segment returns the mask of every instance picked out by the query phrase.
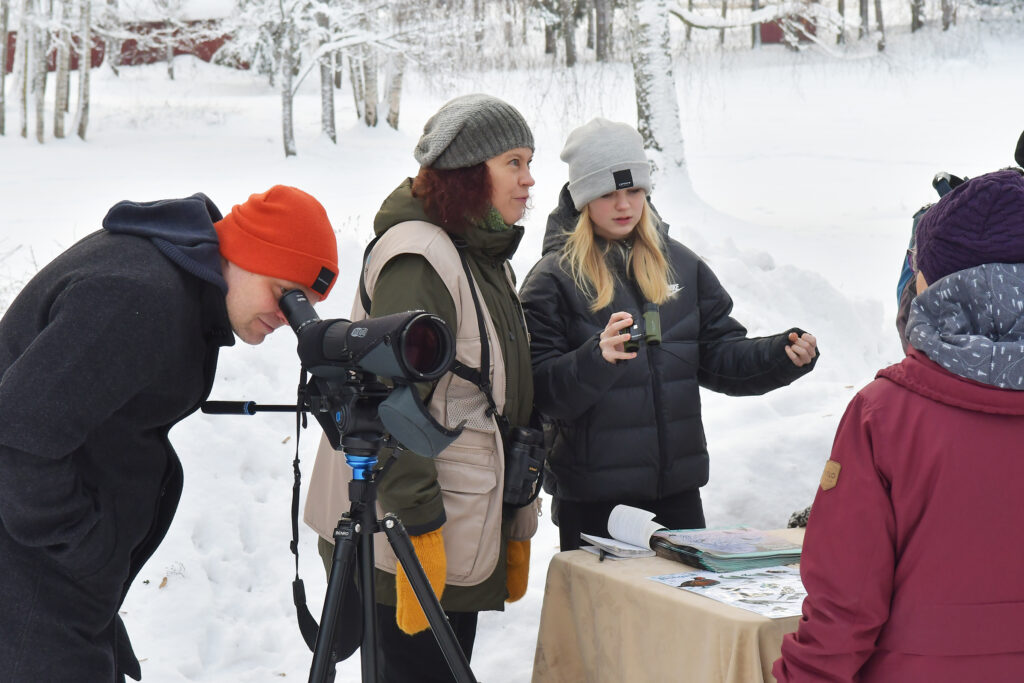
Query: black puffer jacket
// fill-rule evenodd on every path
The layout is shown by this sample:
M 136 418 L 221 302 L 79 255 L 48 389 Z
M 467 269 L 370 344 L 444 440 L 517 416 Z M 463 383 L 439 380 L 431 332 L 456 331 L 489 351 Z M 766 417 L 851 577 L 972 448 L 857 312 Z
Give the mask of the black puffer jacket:
M 141 204 L 123 201 L 109 211 L 102 230 L 79 241 L 34 276 L 0 320 L 0 577 L 0 681 L 112 681 L 141 674 L 117 610 L 135 576 L 162 540 L 174 515 L 182 487 L 182 466 L 167 437 L 171 427 L 193 411 L 210 392 L 220 347 L 234 343 L 225 302 L 226 289 L 213 223 L 221 214 L 204 195 L 195 195 L 187 199 Z
M 708 481 L 709 463 L 701 417 L 699 386 L 732 395 L 757 395 L 788 384 L 811 370 L 814 364 L 797 368 L 783 351 L 790 331 L 764 338 L 747 338 L 745 328 L 730 316 L 732 301 L 708 266 L 697 255 L 667 235 L 667 224 L 659 221 L 677 292 L 660 307 L 663 343 L 659 346 L 641 345 L 637 359 L 611 365 L 602 358 L 597 339 L 614 311 L 641 311 L 644 301 L 636 284 L 625 275 L 626 244 L 613 244 L 608 252 L 609 264 L 618 279 L 612 305 L 591 314 L 588 297 L 578 289 L 559 259 L 566 234 L 579 218 L 564 187 L 559 206 L 549 217 L 543 255 L 525 279 L 521 294 L 529 326 L 537 408 L 553 423 L 555 433 L 547 480 L 548 493 L 573 501 L 654 500 L 703 486 Z

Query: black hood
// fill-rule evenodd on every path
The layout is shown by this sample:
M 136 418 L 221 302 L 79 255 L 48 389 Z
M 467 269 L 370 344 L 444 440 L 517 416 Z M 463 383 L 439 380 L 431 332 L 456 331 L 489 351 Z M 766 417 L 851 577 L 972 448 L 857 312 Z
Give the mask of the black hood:
M 558 204 L 548 217 L 542 248 L 542 255 L 552 252 L 560 251 L 566 242 L 568 236 L 575 228 L 581 214 L 576 209 L 566 183 L 561 190 Z M 663 221 L 651 202 L 649 195 L 647 201 L 656 227 L 661 234 L 667 237 L 669 225 Z
M 222 219 L 222 214 L 209 198 L 200 192 L 186 198 L 146 202 L 120 201 L 109 210 L 102 223 L 103 228 L 113 233 L 134 235 L 149 238 L 159 250 L 173 262 L 187 272 L 218 287 L 226 294 L 227 284 L 222 275 L 219 241 L 213 224 Z

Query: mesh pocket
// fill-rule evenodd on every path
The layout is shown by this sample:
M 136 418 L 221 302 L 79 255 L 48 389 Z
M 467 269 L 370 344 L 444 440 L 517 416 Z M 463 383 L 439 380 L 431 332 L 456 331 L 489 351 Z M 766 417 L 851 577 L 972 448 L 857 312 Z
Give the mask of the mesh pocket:
M 465 420 L 466 427 L 481 431 L 494 432 L 494 421 L 487 415 L 488 403 L 484 395 L 474 386 L 475 395 L 456 398 L 449 398 L 447 405 L 448 424 L 454 427 Z

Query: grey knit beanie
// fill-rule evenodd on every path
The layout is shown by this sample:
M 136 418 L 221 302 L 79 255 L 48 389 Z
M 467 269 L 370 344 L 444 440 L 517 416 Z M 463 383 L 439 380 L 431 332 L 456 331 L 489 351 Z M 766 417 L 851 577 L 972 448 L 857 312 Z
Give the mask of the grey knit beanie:
M 596 118 L 570 133 L 560 156 L 569 166 L 569 192 L 578 211 L 595 199 L 615 190 L 636 187 L 642 188 L 649 194 L 652 189 L 649 162 L 644 151 L 642 137 L 634 127 L 624 123 L 613 122 L 603 118 Z
M 425 124 L 423 134 L 416 146 L 414 156 L 421 166 L 444 170 L 471 167 L 514 148 L 523 147 L 534 149 L 534 142 L 531 130 L 518 110 L 502 100 L 486 94 L 471 94 L 454 98 L 441 107 Z

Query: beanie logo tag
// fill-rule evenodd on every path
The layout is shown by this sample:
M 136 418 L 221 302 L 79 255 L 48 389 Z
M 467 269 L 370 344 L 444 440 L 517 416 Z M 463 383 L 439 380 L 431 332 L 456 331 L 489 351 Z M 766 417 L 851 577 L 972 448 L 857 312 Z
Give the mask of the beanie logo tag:
M 632 187 L 634 186 L 632 175 L 629 169 L 617 171 L 613 171 L 613 179 L 615 184 L 616 190 Z
M 322 295 L 326 293 L 337 274 L 326 267 L 322 267 L 318 276 L 311 286 L 312 290 Z

